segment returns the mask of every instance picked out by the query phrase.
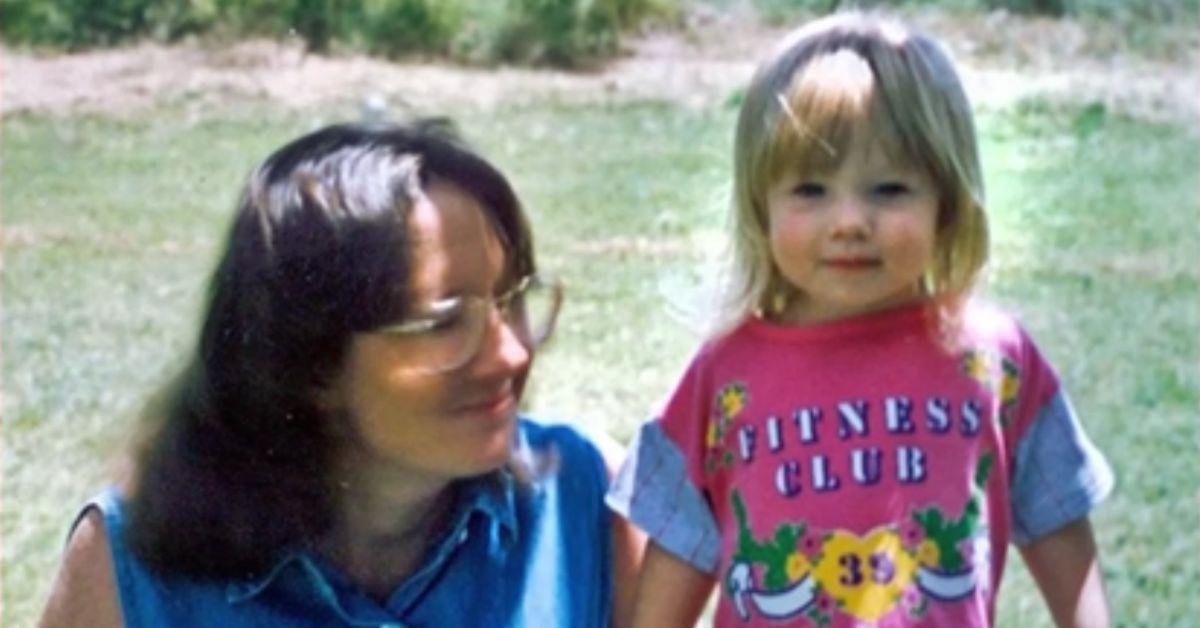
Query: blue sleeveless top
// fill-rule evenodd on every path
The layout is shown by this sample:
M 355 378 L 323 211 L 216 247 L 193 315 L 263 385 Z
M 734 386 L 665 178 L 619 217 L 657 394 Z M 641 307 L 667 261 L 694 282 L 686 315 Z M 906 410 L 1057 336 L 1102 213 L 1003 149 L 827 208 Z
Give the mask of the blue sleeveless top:
M 552 463 L 527 486 L 517 486 L 505 471 L 468 481 L 450 523 L 449 533 L 431 547 L 421 565 L 381 603 L 353 587 L 341 573 L 319 555 L 299 550 L 283 555 L 267 573 L 253 580 L 207 581 L 152 574 L 124 542 L 124 504 L 118 492 L 111 488 L 96 497 L 79 515 L 95 507 L 103 514 L 125 624 L 128 628 L 205 626 L 210 627 L 434 627 L 607 626 L 610 616 L 612 591 L 610 515 L 602 504 L 608 481 L 605 465 L 594 445 L 569 426 L 548 427 L 522 419 L 519 428 L 518 455 Z

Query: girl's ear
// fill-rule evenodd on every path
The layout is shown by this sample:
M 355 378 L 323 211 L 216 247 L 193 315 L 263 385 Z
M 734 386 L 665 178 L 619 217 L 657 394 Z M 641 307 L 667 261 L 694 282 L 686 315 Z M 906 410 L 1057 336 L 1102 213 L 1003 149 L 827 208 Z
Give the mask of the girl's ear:
M 937 229 L 940 233 L 947 227 L 953 223 L 955 211 L 952 205 L 944 199 L 939 199 L 937 220 L 936 223 Z

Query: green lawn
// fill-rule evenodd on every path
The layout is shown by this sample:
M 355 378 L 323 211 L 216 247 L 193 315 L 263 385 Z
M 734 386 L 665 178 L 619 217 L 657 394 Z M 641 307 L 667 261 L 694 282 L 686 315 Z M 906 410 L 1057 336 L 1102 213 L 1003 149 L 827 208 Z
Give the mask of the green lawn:
M 328 119 L 330 111 L 287 115 L 261 105 L 226 110 L 204 117 L 170 105 L 130 120 L 99 117 L 11 117 L 2 122 L 3 168 L 0 176 L 5 232 L 3 270 L 3 594 L 0 626 L 31 626 L 44 599 L 71 515 L 111 471 L 143 397 L 162 380 L 189 344 L 207 272 L 245 172 L 275 145 Z M 1200 616 L 1195 538 L 1200 482 L 1196 469 L 1200 302 L 1195 251 L 1200 251 L 1200 144 L 1194 132 L 1034 101 L 980 116 L 995 238 L 989 295 L 1018 312 L 1062 375 L 1090 432 L 1117 469 L 1118 490 L 1095 516 L 1113 606 L 1122 625 L 1183 626 Z M 667 390 L 698 338 L 668 311 L 688 298 L 690 287 L 721 256 L 733 111 L 685 109 L 662 103 L 603 106 L 545 105 L 457 115 L 466 134 L 510 174 L 532 214 L 543 267 L 565 278 L 569 297 L 555 344 L 542 355 L 528 405 L 541 414 L 587 421 L 626 439 Z M 1028 576 L 1014 557 L 1000 600 L 1000 625 L 1028 628 L 1050 624 Z

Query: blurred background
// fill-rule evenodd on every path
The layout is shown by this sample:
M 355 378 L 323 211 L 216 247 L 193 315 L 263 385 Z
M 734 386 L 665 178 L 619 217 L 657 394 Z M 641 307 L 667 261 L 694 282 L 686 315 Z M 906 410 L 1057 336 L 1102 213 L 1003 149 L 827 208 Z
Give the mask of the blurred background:
M 1018 313 L 1062 375 L 1086 427 L 1118 471 L 1118 490 L 1094 517 L 1116 619 L 1123 626 L 1187 626 L 1200 617 L 1196 529 L 1200 524 L 1200 349 L 1200 263 L 1200 0 L 919 0 L 859 3 L 811 0 L 0 0 L 0 135 L 2 438 L 0 489 L 0 626 L 34 625 L 74 512 L 114 474 L 145 398 L 173 372 L 194 340 L 199 304 L 238 191 L 249 169 L 285 140 L 332 121 L 446 115 L 511 177 L 533 220 L 541 266 L 565 279 L 567 300 L 555 341 L 539 358 L 527 407 L 539 415 L 597 426 L 624 441 L 667 393 L 699 339 L 694 324 L 705 286 L 724 261 L 734 113 L 756 60 L 787 30 L 823 13 L 853 5 L 889 10 L 941 38 L 957 59 L 978 116 L 994 239 L 985 296 Z M 997 613 L 1000 626 L 1049 626 L 1049 616 L 1018 559 L 1010 560 Z

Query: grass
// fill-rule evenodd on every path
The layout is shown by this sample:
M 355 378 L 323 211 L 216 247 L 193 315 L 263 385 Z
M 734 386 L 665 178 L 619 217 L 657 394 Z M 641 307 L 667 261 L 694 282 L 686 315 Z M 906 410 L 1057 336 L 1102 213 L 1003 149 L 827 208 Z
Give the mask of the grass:
M 1020 104 L 1013 113 L 984 119 L 989 178 L 994 184 L 997 240 L 992 288 L 997 298 L 1019 311 L 1059 370 L 1092 437 L 1108 455 L 1119 479 L 1116 493 L 1094 516 L 1114 611 L 1120 624 L 1132 626 L 1187 625 L 1200 611 L 1200 602 L 1190 591 L 1200 572 L 1191 556 L 1200 491 L 1195 465 L 1198 440 L 1197 422 L 1200 303 L 1194 252 L 1200 241 L 1196 223 L 1200 161 L 1195 136 L 1177 129 L 1106 117 L 1094 133 L 1082 122 L 1097 109 L 1064 109 L 1033 101 Z M 1025 625 L 1042 615 L 1026 573 L 1018 565 L 1007 600 L 1017 598 L 1020 604 L 1002 603 L 1000 617 L 1006 625 Z
M 133 118 L 18 116 L 3 121 L 1 186 L 5 216 L 3 354 L 3 591 L 0 625 L 31 626 L 42 605 L 71 515 L 104 481 L 143 397 L 157 385 L 191 342 L 200 295 L 240 183 L 248 169 L 279 143 L 314 126 L 331 112 L 287 114 L 253 106 L 202 116 L 171 106 Z M 1115 614 L 1123 626 L 1185 625 L 1200 614 L 1194 544 L 1200 489 L 1196 461 L 1200 303 L 1194 259 L 1200 243 L 1196 222 L 1200 144 L 1193 132 L 1030 100 L 1012 109 L 986 112 L 980 117 L 995 236 L 990 296 L 1017 311 L 1061 373 L 1091 434 L 1116 468 L 1119 489 L 1094 517 Z M 697 338 L 667 314 L 667 302 L 688 289 L 707 262 L 720 257 L 732 112 L 726 108 L 699 111 L 654 103 L 602 106 L 544 104 L 492 112 L 457 112 L 465 133 L 510 174 L 532 213 L 543 267 L 565 278 L 569 297 L 555 344 L 541 356 L 528 405 L 540 414 L 585 421 L 627 438 L 668 390 Z M 1000 626 L 1049 626 L 1047 615 L 1019 559 L 1012 559 L 999 604 Z

